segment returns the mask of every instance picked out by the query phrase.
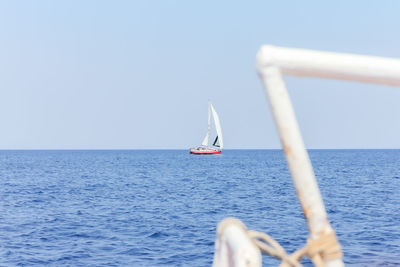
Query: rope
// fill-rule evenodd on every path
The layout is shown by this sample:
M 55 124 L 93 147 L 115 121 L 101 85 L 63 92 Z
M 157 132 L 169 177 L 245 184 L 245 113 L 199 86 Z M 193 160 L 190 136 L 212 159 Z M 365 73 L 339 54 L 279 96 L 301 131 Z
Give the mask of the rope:
M 249 237 L 253 239 L 258 248 L 264 253 L 276 258 L 282 260 L 280 267 L 301 267 L 300 261 L 305 256 L 309 257 L 316 267 L 325 267 L 324 260 L 331 260 L 343 257 L 340 245 L 337 240 L 335 232 L 332 230 L 331 232 L 322 234 L 315 239 L 309 238 L 305 246 L 291 254 L 287 254 L 283 247 L 276 241 L 267 234 L 265 233 L 249 230 L 248 233 Z

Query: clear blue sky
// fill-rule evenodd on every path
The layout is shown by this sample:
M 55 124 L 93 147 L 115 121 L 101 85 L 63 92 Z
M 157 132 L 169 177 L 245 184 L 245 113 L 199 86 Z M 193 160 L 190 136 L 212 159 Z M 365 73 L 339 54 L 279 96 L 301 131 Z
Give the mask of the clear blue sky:
M 167 1 L 0 1 L 0 149 L 93 149 L 188 148 L 201 142 L 207 126 L 207 100 L 211 100 L 220 116 L 226 148 L 280 148 L 278 136 L 255 67 L 255 55 L 261 45 L 266 44 L 393 57 L 400 57 L 400 1 Z M 286 78 L 307 147 L 312 148 L 400 148 L 400 88 L 346 82 L 298 78 Z

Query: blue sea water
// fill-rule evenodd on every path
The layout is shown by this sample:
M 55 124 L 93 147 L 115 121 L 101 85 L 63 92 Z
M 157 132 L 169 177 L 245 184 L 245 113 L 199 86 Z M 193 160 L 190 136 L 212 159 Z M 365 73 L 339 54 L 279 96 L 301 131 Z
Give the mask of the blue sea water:
M 267 232 L 291 252 L 303 245 L 308 235 L 308 230 L 281 150 L 226 150 L 220 155 L 199 156 L 191 155 L 185 150 L 148 150 L 128 151 L 0 151 L 0 266 L 211 266 L 213 257 L 216 226 L 224 217 L 233 216 L 239 218 L 251 229 Z M 345 264 L 349 266 L 400 266 L 400 150 L 311 150 L 310 155 L 329 217 L 343 248 Z M 264 255 L 263 260 L 265 265 L 278 265 L 278 261 Z M 305 259 L 304 264 L 309 266 L 310 262 Z

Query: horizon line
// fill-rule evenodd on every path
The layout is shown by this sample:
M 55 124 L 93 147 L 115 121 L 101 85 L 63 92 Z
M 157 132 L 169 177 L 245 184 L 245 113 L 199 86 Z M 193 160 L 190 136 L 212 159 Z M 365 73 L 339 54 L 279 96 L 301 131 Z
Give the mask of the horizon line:
M 146 150 L 189 150 L 189 148 L 0 148 L 0 151 L 125 151 Z M 306 150 L 400 150 L 400 148 L 306 148 Z M 222 149 L 227 151 L 232 150 L 284 150 L 281 148 L 230 148 L 226 149 Z

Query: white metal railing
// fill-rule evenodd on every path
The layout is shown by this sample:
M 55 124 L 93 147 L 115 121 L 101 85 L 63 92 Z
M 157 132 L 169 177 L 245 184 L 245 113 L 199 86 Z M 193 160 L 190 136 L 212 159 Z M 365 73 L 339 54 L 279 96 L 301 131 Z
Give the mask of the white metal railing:
M 304 145 L 291 101 L 283 80 L 282 75 L 288 75 L 347 80 L 396 86 L 400 86 L 400 60 L 388 58 L 307 50 L 278 47 L 266 45 L 261 47 L 257 55 L 257 67 L 260 78 L 264 86 L 279 134 L 282 145 L 296 191 L 307 221 L 310 233 L 309 241 L 317 240 L 326 235 L 330 235 L 334 232 L 330 225 L 309 157 Z M 222 232 L 219 228 L 213 267 L 238 266 L 261 266 L 261 261 L 255 261 L 254 265 L 242 265 L 235 255 L 244 251 L 252 251 L 246 254 L 254 253 L 250 243 L 241 241 L 247 233 L 244 227 L 236 227 L 236 231 L 242 231 L 241 238 L 226 237 L 235 233 Z M 344 266 L 341 256 L 340 247 L 334 236 L 340 253 L 336 258 L 322 257 L 312 261 L 317 265 L 337 267 Z M 224 243 L 225 248 L 223 252 L 218 244 Z M 247 234 L 247 240 L 253 240 Z M 217 255 L 226 253 L 226 257 Z M 240 246 L 234 242 L 241 242 Z

